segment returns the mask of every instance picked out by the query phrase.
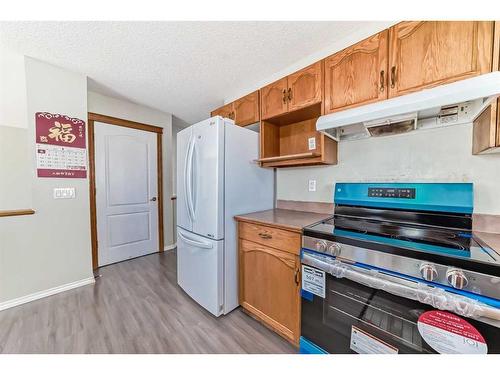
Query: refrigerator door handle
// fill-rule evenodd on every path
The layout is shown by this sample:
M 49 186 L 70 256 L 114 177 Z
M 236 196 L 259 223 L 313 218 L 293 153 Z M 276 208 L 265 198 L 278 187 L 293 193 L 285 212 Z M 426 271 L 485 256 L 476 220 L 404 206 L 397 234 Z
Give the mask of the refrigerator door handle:
M 197 161 L 198 163 L 197 154 L 197 146 L 196 141 L 194 138 L 193 141 L 192 153 L 191 162 L 192 165 L 191 168 L 192 173 L 191 188 L 191 204 L 193 217 L 193 221 L 197 220 L 196 219 L 196 203 L 198 180 L 198 174 Z
M 192 190 L 193 186 L 192 185 L 193 176 L 192 175 L 193 171 L 192 170 L 192 162 L 195 142 L 194 144 L 194 137 L 190 142 L 188 150 L 187 160 L 186 165 L 187 165 L 186 180 L 186 195 L 188 210 L 188 212 L 192 222 L 195 220 L 192 198 L 193 191 Z
M 191 193 L 190 192 L 190 184 L 189 179 L 190 181 L 189 164 L 190 157 L 192 142 L 192 138 L 190 138 L 186 154 L 184 166 L 184 199 L 186 207 L 187 207 L 188 215 L 190 217 L 191 221 L 193 221 L 193 217 L 192 217 L 190 208 L 189 199 Z
M 200 248 L 209 249 L 213 248 L 213 244 L 212 243 L 200 242 L 189 238 L 185 236 L 180 232 L 178 232 L 178 236 L 186 243 Z

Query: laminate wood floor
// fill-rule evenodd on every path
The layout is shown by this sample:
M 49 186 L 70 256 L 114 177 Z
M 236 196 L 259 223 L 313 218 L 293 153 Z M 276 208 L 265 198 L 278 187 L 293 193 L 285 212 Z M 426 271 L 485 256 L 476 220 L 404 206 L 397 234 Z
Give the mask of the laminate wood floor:
M 174 250 L 166 253 L 154 254 L 101 268 L 99 272 L 102 276 L 92 285 L 82 287 L 0 312 L 0 353 L 297 353 L 296 349 L 283 339 L 238 309 L 223 317 L 215 318 L 199 306 L 179 288 L 176 282 L 176 254 Z

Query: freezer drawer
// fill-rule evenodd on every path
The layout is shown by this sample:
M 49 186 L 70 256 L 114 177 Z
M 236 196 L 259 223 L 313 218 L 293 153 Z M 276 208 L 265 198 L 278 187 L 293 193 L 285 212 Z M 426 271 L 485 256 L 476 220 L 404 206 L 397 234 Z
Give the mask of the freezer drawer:
M 224 240 L 215 241 L 195 234 L 178 227 L 177 236 L 177 269 L 178 285 L 192 298 L 199 304 L 215 316 L 221 315 L 223 311 L 223 260 Z

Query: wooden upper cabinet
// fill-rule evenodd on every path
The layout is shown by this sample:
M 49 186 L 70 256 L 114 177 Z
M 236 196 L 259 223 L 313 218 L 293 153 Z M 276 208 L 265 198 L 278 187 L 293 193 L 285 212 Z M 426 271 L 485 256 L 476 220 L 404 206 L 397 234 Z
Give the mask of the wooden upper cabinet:
M 267 119 L 292 111 L 316 104 L 321 103 L 323 94 L 323 61 L 320 61 L 260 89 L 261 109 L 261 119 Z
M 325 114 L 381 100 L 387 99 L 388 43 L 388 30 L 384 31 L 345 49 L 325 59 Z
M 323 77 L 323 62 L 320 61 L 288 76 L 287 100 L 288 102 L 288 111 L 296 110 L 322 101 Z
M 287 100 L 287 91 L 288 87 L 287 82 L 287 77 L 285 77 L 260 89 L 261 107 L 261 119 L 264 119 L 276 116 L 287 112 L 288 107 Z
M 221 115 L 220 116 L 234 120 L 236 125 L 245 126 L 258 122 L 260 120 L 259 107 L 259 91 L 256 91 L 235 101 L 225 105 L 211 112 L 211 116 Z
M 252 124 L 258 122 L 260 118 L 259 111 L 259 91 L 256 91 L 235 101 L 233 105 L 234 113 L 234 120 L 237 125 L 244 126 Z
M 234 119 L 233 108 L 233 103 L 229 103 L 211 112 L 211 117 L 219 115 L 224 118 L 227 118 Z
M 399 23 L 390 29 L 389 63 L 389 97 L 401 95 L 431 87 L 452 82 L 490 72 L 492 67 L 493 21 L 412 21 Z

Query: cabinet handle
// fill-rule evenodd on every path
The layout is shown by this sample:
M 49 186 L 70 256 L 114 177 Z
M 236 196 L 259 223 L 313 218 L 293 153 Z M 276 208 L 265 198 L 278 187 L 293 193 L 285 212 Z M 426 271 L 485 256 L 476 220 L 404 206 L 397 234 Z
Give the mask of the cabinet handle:
M 290 87 L 288 90 L 288 100 L 291 101 L 292 99 L 292 90 Z
M 259 233 L 259 236 L 264 239 L 271 239 L 272 237 L 273 236 L 267 233 L 261 233 L 263 232 Z
M 382 92 L 384 91 L 385 79 L 385 71 L 383 70 L 381 70 L 380 75 L 380 91 Z
M 393 66 L 391 69 L 391 88 L 394 88 L 395 87 L 396 77 L 396 66 Z
M 286 104 L 287 96 L 286 97 L 287 92 L 286 89 L 283 89 L 283 96 L 282 101 L 283 99 L 283 104 Z
M 298 286 L 300 282 L 300 278 L 299 276 L 300 274 L 299 269 L 297 269 L 296 268 L 295 273 L 294 278 L 295 276 L 295 282 L 297 286 Z

